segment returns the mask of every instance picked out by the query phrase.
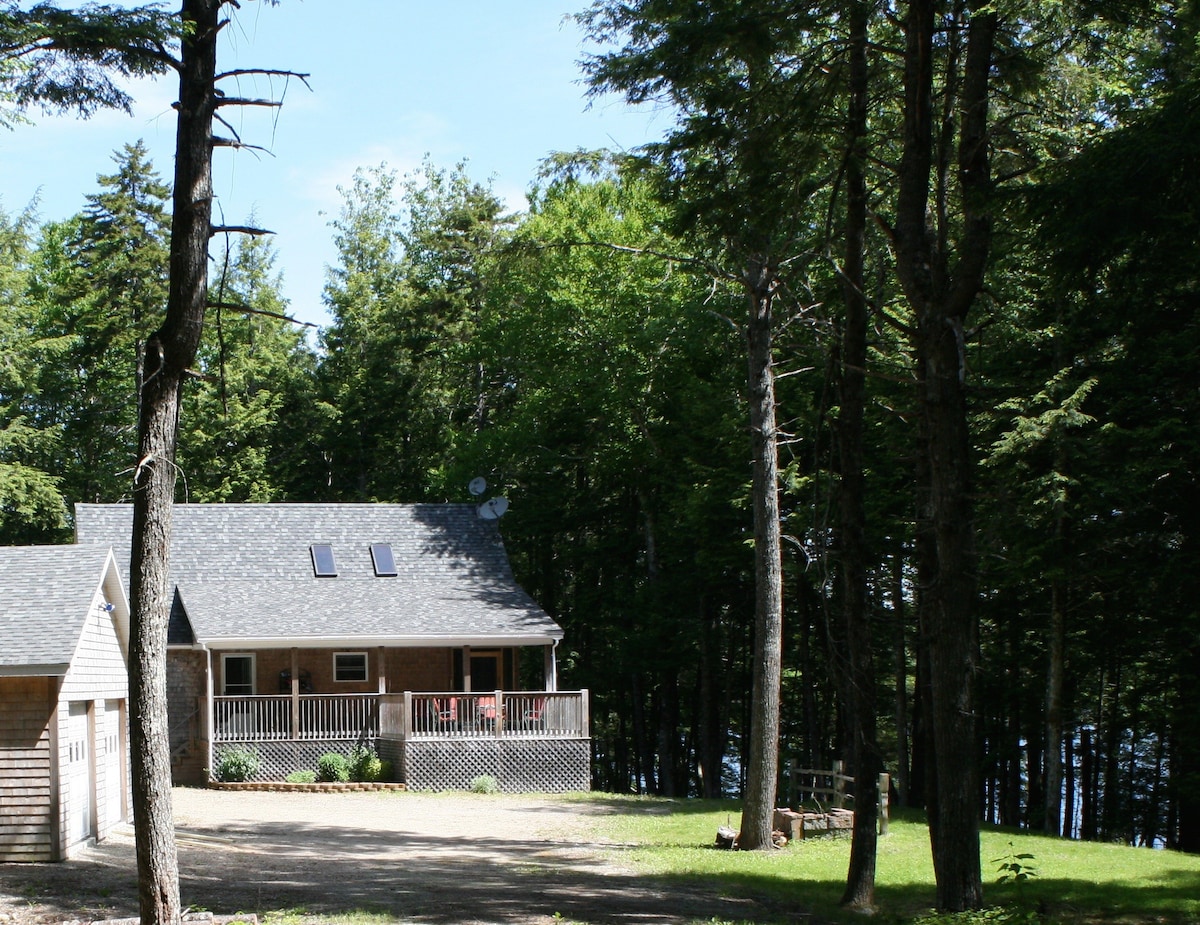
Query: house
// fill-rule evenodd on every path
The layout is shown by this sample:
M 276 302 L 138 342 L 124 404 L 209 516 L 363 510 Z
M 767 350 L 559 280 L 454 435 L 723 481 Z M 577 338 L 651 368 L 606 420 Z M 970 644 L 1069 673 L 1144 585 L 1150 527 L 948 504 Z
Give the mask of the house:
M 104 838 L 130 812 L 127 713 L 128 605 L 114 555 L 107 545 L 0 548 L 0 861 L 55 861 L 67 858 L 89 842 Z
M 179 783 L 201 783 L 226 748 L 246 747 L 258 754 L 260 780 L 282 780 L 289 772 L 315 768 L 322 753 L 373 746 L 410 788 L 465 789 L 478 775 L 491 774 L 505 790 L 587 790 L 591 769 L 586 691 L 558 691 L 555 650 L 563 635 L 560 627 L 516 584 L 494 519 L 488 521 L 473 504 L 181 504 L 174 508 L 170 565 L 174 596 L 168 635 L 168 686 L 173 774 Z M 133 517 L 129 505 L 84 505 L 76 507 L 77 542 L 112 544 L 120 562 L 127 562 Z

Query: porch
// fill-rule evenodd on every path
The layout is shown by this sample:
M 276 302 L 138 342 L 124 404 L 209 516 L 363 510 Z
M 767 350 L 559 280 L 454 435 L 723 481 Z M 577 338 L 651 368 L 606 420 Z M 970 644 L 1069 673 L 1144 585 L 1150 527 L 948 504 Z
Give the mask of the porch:
M 212 696 L 208 767 L 213 767 L 215 754 L 225 747 L 251 747 L 258 753 L 261 765 L 257 780 L 283 780 L 291 771 L 315 768 L 318 757 L 328 751 L 347 752 L 356 745 L 370 745 L 393 767 L 393 777 L 415 790 L 467 789 L 474 778 L 485 773 L 495 777 L 503 790 L 559 792 L 590 787 L 588 691 L 484 692 L 414 692 L 366 694 L 300 694 L 294 689 L 291 694 Z

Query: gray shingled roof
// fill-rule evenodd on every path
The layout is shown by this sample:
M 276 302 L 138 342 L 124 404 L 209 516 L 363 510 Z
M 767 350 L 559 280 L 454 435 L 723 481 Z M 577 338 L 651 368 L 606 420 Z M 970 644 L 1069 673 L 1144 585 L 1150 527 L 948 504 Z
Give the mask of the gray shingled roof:
M 0 547 L 0 674 L 64 675 L 80 642 L 90 606 L 104 579 L 110 550 L 108 545 L 67 546 Z
M 216 647 L 285 645 L 302 647 L 354 641 L 362 645 L 545 644 L 562 637 L 562 631 L 515 582 L 495 523 L 481 520 L 471 505 L 314 504 L 215 504 L 175 506 L 170 571 L 197 642 Z M 76 514 L 77 541 L 112 543 L 122 568 L 127 568 L 133 511 L 129 505 L 77 505 Z M 337 578 L 315 578 L 309 546 L 318 543 L 332 544 L 337 563 Z M 396 577 L 375 577 L 369 546 L 373 543 L 390 543 L 399 573 Z

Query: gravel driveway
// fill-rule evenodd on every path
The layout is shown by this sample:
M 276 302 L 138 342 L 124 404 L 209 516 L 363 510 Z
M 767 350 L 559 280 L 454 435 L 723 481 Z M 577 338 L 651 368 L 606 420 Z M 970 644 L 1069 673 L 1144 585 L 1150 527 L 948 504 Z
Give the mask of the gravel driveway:
M 757 904 L 639 876 L 620 866 L 620 847 L 595 842 L 596 818 L 615 809 L 602 801 L 573 801 L 551 797 L 459 794 L 370 793 L 271 793 L 177 788 L 174 794 L 182 902 L 215 914 L 256 913 L 261 921 L 276 909 L 299 913 L 305 923 L 332 923 L 352 910 L 376 913 L 384 920 L 429 923 L 682 923 L 708 919 L 753 920 L 768 911 Z M 137 915 L 136 865 L 131 831 L 127 827 L 78 858 L 63 864 L 0 864 L 0 925 L 93 920 Z

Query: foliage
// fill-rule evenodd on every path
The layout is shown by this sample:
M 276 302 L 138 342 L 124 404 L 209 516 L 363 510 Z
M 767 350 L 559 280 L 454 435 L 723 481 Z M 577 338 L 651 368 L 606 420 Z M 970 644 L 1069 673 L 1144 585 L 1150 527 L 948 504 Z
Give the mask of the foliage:
M 90 115 L 100 108 L 119 108 L 130 112 L 131 98 L 115 77 L 141 77 L 168 72 L 171 62 L 167 49 L 179 33 L 178 19 L 155 4 L 125 9 L 91 3 L 74 10 L 65 10 L 50 2 L 37 2 L 27 10 L 12 2 L 0 4 L 0 98 L 22 109 L 36 104 L 47 111 L 74 109 L 81 117 Z M 8 121 L 0 115 L 0 125 Z
M 317 780 L 324 782 L 348 782 L 351 777 L 350 763 L 346 755 L 339 753 L 329 752 L 320 756 L 317 765 Z
M 352 751 L 348 759 L 348 767 L 351 780 L 357 781 L 372 782 L 383 779 L 383 763 L 372 748 L 364 746 L 356 746 Z
M 477 775 L 471 780 L 469 789 L 472 793 L 481 794 L 495 794 L 500 792 L 500 788 L 498 782 L 492 775 Z
M 992 863 L 997 864 L 997 882 L 1023 882 L 1037 876 L 1036 857 L 1028 852 L 1018 852 L 1010 840 L 1008 852 L 1000 857 L 993 859 Z
M 259 771 L 261 764 L 257 751 L 248 747 L 229 746 L 218 749 L 215 758 L 213 772 L 215 779 L 220 782 L 243 782 L 251 780 Z
M 288 773 L 284 780 L 289 783 L 312 783 L 316 781 L 317 777 L 316 772 L 310 769 L 296 770 Z

